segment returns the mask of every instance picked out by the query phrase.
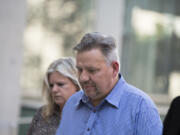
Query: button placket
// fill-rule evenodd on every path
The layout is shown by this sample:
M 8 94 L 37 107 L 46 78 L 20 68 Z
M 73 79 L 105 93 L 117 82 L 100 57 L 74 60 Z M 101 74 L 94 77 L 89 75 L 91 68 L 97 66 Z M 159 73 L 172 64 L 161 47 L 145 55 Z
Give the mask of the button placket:
M 86 132 L 85 130 L 85 135 L 90 135 L 91 133 L 92 128 L 94 123 L 96 119 L 96 110 L 94 109 L 93 108 L 89 118 L 87 125 Z

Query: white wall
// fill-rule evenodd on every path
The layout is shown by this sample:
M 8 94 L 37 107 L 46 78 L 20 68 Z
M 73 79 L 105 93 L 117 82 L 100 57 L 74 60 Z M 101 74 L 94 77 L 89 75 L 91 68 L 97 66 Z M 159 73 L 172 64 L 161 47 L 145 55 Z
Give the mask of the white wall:
M 20 96 L 20 88 L 19 84 L 21 67 L 22 63 L 22 46 L 23 32 L 25 21 L 26 7 L 26 2 L 23 0 L 18 0 L 14 1 L 10 0 L 1 0 L 0 5 L 0 135 L 15 135 L 16 133 L 19 112 Z

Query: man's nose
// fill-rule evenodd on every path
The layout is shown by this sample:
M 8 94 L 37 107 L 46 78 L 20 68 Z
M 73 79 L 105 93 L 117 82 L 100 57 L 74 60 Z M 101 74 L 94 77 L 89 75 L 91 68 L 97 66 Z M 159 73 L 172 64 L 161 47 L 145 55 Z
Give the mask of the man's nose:
M 89 75 L 86 71 L 82 71 L 79 75 L 79 81 L 81 82 L 85 82 L 89 80 Z

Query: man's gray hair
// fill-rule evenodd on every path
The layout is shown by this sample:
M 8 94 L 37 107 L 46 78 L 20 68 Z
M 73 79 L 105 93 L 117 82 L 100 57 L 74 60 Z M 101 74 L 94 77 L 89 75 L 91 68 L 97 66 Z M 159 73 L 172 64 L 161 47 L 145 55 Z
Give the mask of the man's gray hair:
M 73 48 L 75 52 L 76 50 L 78 54 L 80 52 L 86 51 L 97 48 L 101 50 L 102 53 L 105 57 L 108 64 L 111 64 L 112 61 L 118 61 L 119 63 L 119 59 L 117 51 L 117 47 L 115 41 L 115 39 L 113 37 L 101 34 L 102 33 L 95 32 L 91 32 L 93 33 L 88 33 L 83 36 L 79 44 L 78 44 Z

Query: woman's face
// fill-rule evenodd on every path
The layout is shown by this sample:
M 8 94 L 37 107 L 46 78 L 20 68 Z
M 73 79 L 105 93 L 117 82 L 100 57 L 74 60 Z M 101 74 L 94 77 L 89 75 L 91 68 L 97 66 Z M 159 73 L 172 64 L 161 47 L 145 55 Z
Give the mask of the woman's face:
M 61 107 L 63 107 L 68 98 L 77 91 L 77 87 L 69 78 L 64 76 L 58 72 L 56 71 L 57 72 L 50 73 L 49 77 L 48 80 L 49 78 L 49 83 L 51 91 L 51 94 L 53 99 L 55 103 Z

